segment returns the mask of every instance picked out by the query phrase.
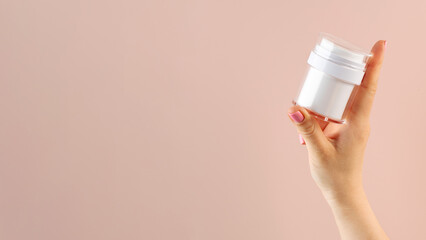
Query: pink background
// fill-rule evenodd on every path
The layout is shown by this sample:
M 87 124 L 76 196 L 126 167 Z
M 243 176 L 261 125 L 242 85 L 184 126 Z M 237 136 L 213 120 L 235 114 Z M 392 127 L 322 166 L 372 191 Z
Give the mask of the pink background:
M 286 114 L 306 69 L 306 61 L 320 31 L 328 32 L 368 49 L 379 39 L 388 39 L 388 48 L 372 117 L 372 132 L 367 151 L 364 172 L 366 189 L 373 208 L 386 231 L 393 239 L 426 239 L 426 165 L 425 156 L 426 78 L 424 73 L 426 47 L 426 1 L 330 1 L 138 1 L 84 0 L 76 1 L 40 0 L 36 1 L 0 0 L 0 239 L 150 239 L 212 239 L 338 239 L 338 233 L 330 210 L 310 177 L 305 147 L 298 144 L 297 135 Z

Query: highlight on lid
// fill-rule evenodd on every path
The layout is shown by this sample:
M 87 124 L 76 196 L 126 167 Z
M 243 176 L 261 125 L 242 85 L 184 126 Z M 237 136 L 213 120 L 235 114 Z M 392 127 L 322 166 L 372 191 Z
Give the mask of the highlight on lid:
M 352 102 L 353 97 L 356 93 L 356 86 L 360 85 L 365 72 L 368 59 L 372 56 L 370 52 L 364 50 L 348 42 L 326 33 L 321 33 L 316 45 L 311 52 L 307 62 L 309 65 L 306 76 L 300 91 L 297 97 L 293 102 L 309 110 L 313 115 L 322 120 L 338 123 L 344 123 L 345 117 Z

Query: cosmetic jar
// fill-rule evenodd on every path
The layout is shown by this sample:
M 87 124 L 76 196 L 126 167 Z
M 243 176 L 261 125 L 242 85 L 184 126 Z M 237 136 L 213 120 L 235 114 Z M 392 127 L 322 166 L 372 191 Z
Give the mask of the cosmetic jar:
M 360 85 L 365 73 L 367 61 L 372 55 L 367 51 L 361 49 L 345 41 L 326 33 L 321 33 L 318 40 L 317 44 L 311 52 L 307 62 L 309 66 L 303 83 L 298 94 L 297 98 L 293 100 L 294 104 L 304 107 L 312 114 L 316 117 L 324 121 L 339 123 L 344 123 L 348 111 L 356 94 L 357 86 Z

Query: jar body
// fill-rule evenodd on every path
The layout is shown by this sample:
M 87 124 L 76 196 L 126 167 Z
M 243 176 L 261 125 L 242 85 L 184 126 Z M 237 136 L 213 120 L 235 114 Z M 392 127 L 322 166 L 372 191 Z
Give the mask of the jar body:
M 347 112 L 351 105 L 357 89 L 356 85 L 349 83 L 318 70 L 310 65 L 307 71 L 306 76 L 298 95 L 293 102 L 295 104 L 303 107 L 310 111 L 314 116 L 322 120 L 337 123 L 344 123 Z

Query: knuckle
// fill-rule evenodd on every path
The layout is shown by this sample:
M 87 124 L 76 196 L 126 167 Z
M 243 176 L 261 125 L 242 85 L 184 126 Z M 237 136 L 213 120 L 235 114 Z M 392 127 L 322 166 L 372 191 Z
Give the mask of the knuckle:
M 316 126 L 310 121 L 305 121 L 299 125 L 300 127 L 300 133 L 304 135 L 305 136 L 310 136 L 314 134 L 316 130 Z
M 368 64 L 368 68 L 370 68 L 370 70 L 373 70 L 377 71 L 381 69 L 383 62 L 381 59 L 376 59 L 376 61 L 373 61 Z
M 356 127 L 355 131 L 353 133 L 354 136 L 357 141 L 363 142 L 367 141 L 370 135 L 371 129 L 369 122 L 364 124 L 360 125 Z
M 365 91 L 371 95 L 374 96 L 376 94 L 377 90 L 377 86 L 374 84 L 369 84 L 368 86 L 366 85 L 361 85 L 361 88 L 365 89 L 363 90 Z
M 375 95 L 377 91 L 377 88 L 374 84 L 373 86 L 369 86 L 367 89 L 367 90 L 371 95 Z

